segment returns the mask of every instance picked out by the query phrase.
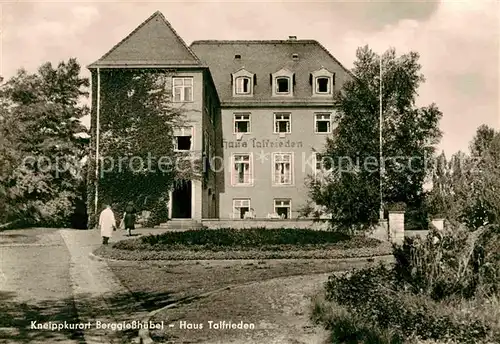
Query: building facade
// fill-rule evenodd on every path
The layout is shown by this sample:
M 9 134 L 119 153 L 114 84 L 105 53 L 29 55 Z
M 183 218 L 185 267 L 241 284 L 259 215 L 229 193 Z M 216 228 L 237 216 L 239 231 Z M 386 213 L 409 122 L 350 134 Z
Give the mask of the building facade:
M 308 201 L 306 178 L 321 169 L 321 162 L 316 153 L 323 149 L 326 139 L 334 129 L 334 95 L 352 75 L 319 43 L 313 40 L 299 40 L 292 35 L 286 40 L 238 41 L 195 41 L 188 48 L 161 13 L 157 12 L 99 60 L 91 65 L 93 86 L 98 84 L 98 74 L 117 68 L 150 68 L 172 70 L 172 101 L 190 110 L 186 114 L 193 125 L 176 131 L 176 149 L 198 152 L 210 162 L 206 178 L 195 180 L 178 187 L 170 194 L 169 207 L 171 218 L 190 218 L 198 220 L 205 218 L 297 218 L 299 211 Z M 96 126 L 97 106 L 94 100 L 92 115 Z M 97 93 L 97 87 L 92 88 L 93 95 Z

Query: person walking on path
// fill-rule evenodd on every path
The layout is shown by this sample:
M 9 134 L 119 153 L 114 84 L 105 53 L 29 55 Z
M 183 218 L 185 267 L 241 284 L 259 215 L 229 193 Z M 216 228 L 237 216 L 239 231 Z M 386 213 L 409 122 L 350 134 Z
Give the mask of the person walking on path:
M 129 202 L 126 207 L 124 215 L 124 227 L 127 231 L 127 235 L 131 237 L 131 231 L 136 228 L 135 227 L 136 215 L 136 210 L 134 206 L 133 202 Z
M 99 227 L 101 232 L 102 240 L 102 245 L 107 245 L 109 240 L 113 233 L 116 229 L 116 219 L 109 203 L 105 205 L 105 209 L 101 212 L 99 220 Z

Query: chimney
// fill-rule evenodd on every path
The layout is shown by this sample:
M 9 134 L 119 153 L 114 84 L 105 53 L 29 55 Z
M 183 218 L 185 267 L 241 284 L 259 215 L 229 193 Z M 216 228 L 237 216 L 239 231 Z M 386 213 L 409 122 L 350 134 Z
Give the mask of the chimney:
M 297 36 L 289 36 L 289 40 L 292 41 L 296 41 L 297 40 Z

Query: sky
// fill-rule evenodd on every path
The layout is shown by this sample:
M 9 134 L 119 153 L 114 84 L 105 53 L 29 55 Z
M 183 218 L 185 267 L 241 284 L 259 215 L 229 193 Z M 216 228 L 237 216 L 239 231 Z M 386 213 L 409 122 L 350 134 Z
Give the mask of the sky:
M 500 129 L 500 69 L 499 22 L 500 2 L 480 0 L 435 2 L 431 1 L 362 1 L 357 2 L 321 1 L 223 1 L 185 2 L 161 1 L 153 2 L 111 1 L 91 2 L 53 1 L 20 1 L 1 3 L 0 75 L 8 79 L 21 67 L 33 72 L 43 63 L 49 61 L 55 64 L 74 56 L 85 67 L 98 59 L 158 9 L 162 12 L 180 36 L 189 44 L 194 40 L 207 39 L 285 39 L 292 34 L 301 39 L 317 39 L 346 67 L 352 68 L 357 47 L 368 45 L 378 53 L 392 47 L 400 54 L 416 51 L 420 54 L 420 61 L 426 81 L 419 89 L 418 106 L 424 106 L 435 102 L 444 115 L 439 125 L 444 134 L 439 146 L 448 156 L 459 150 L 466 150 L 478 126 L 485 124 Z M 82 73 L 89 77 L 89 71 L 84 67 Z M 88 125 L 89 119 L 85 118 L 84 123 Z

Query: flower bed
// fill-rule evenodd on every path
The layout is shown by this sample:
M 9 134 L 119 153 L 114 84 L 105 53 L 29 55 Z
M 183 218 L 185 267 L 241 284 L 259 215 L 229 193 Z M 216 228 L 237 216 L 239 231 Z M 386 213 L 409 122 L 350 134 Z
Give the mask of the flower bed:
M 182 232 L 170 232 L 117 242 L 110 247 L 100 247 L 95 254 L 108 258 L 132 260 L 175 260 L 198 259 L 286 259 L 307 258 L 326 259 L 368 257 L 387 255 L 391 255 L 391 246 L 387 243 L 383 243 L 375 239 L 360 236 L 350 237 L 344 234 L 333 232 L 302 229 L 268 229 L 261 228 L 236 230 L 230 229 L 206 230 L 194 230 Z

